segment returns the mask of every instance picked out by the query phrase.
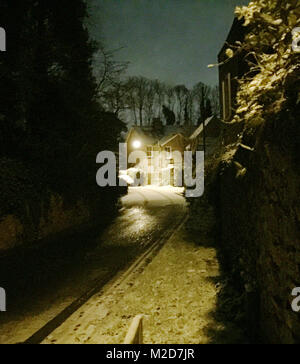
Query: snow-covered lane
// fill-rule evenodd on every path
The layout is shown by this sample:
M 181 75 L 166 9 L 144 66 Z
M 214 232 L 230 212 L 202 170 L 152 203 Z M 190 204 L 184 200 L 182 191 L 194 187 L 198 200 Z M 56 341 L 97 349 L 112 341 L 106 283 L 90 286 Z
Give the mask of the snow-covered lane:
M 54 272 L 50 282 L 41 280 L 41 284 L 29 295 L 24 292 L 20 292 L 20 300 L 8 305 L 8 312 L 0 316 L 0 343 L 16 343 L 23 342 L 40 329 L 72 303 L 93 287 L 95 283 L 109 272 L 121 270 L 150 244 L 160 238 L 165 229 L 177 224 L 182 218 L 186 211 L 186 204 L 180 190 L 169 188 L 146 187 L 144 188 L 130 188 L 129 194 L 122 199 L 123 206 L 118 217 L 95 242 L 91 244 L 91 249 L 85 252 L 75 261 L 66 261 L 59 272 Z M 8 299 L 11 293 L 8 291 Z M 51 262 L 49 264 L 51 270 Z
M 138 205 L 147 206 L 148 208 L 155 207 L 162 207 L 170 205 L 176 205 L 184 207 L 186 206 L 186 202 L 183 196 L 184 191 L 182 188 L 166 187 L 147 186 L 145 187 L 130 187 L 128 195 L 122 198 L 122 204 L 126 207 L 130 207 Z

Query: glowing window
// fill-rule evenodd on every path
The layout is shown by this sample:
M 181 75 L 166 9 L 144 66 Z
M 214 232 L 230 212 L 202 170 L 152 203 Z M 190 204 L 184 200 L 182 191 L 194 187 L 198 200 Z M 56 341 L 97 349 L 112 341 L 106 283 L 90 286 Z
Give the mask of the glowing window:
M 166 159 L 171 159 L 172 157 L 172 148 L 170 147 L 165 147 L 166 157 Z
M 149 158 L 153 158 L 153 153 L 154 155 L 153 150 L 153 146 L 147 146 L 147 157 Z
M 141 146 L 141 142 L 139 140 L 135 140 L 132 145 L 134 145 L 132 146 L 136 149 L 139 149 Z

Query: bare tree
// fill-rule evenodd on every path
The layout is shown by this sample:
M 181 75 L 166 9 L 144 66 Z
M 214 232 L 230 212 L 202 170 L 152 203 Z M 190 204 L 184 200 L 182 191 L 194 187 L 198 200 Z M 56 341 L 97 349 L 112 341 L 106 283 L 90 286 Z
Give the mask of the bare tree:
M 134 114 L 135 120 L 136 125 L 137 123 L 137 114 L 138 116 L 139 122 L 141 126 L 144 125 L 144 114 L 148 88 L 148 80 L 143 77 L 130 77 L 127 81 L 128 95 L 128 99 L 129 105 Z
M 143 120 L 144 107 L 145 105 L 147 94 L 147 89 L 148 81 L 146 78 L 142 77 L 137 77 L 136 80 L 137 94 L 136 92 L 137 98 L 137 102 L 138 106 L 139 114 L 140 125 L 142 126 L 144 125 Z
M 188 90 L 185 85 L 179 85 L 174 88 L 177 100 L 177 108 L 178 122 L 181 124 L 184 119 L 184 113 L 186 105 L 186 99 L 188 92 Z
M 128 108 L 132 113 L 134 120 L 135 125 L 138 125 L 138 116 L 137 118 L 138 107 L 137 92 L 136 85 L 136 81 L 134 77 L 132 77 L 127 79 L 125 84 L 127 92 L 126 91 L 125 101 Z
M 112 112 L 118 116 L 120 115 L 120 113 L 128 109 L 129 107 L 127 103 L 128 88 L 126 83 L 124 81 L 120 80 L 120 81 L 116 82 L 109 88 L 102 93 L 102 102 L 107 110 L 111 112 Z
M 148 123 L 148 125 L 152 125 L 151 124 L 155 114 L 155 95 L 156 97 L 155 90 L 155 81 L 149 80 L 148 81 L 146 94 L 145 103 L 145 112 Z
M 219 88 L 220 87 L 216 86 L 211 90 L 211 101 L 212 111 L 214 115 L 219 116 L 220 114 L 220 97 Z
M 121 49 L 113 50 L 108 50 L 102 45 L 100 45 L 98 52 L 95 54 L 93 64 L 94 62 L 94 74 L 98 85 L 97 90 L 100 99 L 105 98 L 105 94 L 107 90 L 117 85 L 119 88 L 120 79 L 127 69 L 129 63 L 125 62 L 119 62 L 115 60 L 115 54 Z
M 162 115 L 162 110 L 164 103 L 166 95 L 166 85 L 163 83 L 157 80 L 155 81 L 154 82 L 154 88 L 156 96 L 157 112 L 158 110 L 157 115 L 160 119 Z
M 191 125 L 193 124 L 194 112 L 194 101 L 193 92 L 190 90 L 188 90 L 186 96 L 185 116 L 184 120 L 186 124 Z
M 168 108 L 172 111 L 174 111 L 174 109 L 176 102 L 176 97 L 174 87 L 173 87 L 166 85 L 166 96 Z
M 194 86 L 193 91 L 194 99 L 195 101 L 198 118 L 198 122 L 199 124 L 205 120 L 206 118 L 206 107 L 207 101 L 210 97 L 211 92 L 211 88 L 201 82 L 200 82 Z
M 117 114 L 123 111 L 130 110 L 136 125 L 150 125 L 156 117 L 162 119 L 163 115 L 163 108 L 175 113 L 176 117 L 178 123 L 190 126 L 201 123 L 212 114 L 218 114 L 219 109 L 218 92 L 218 87 L 212 88 L 200 82 L 195 85 L 191 91 L 184 85 L 180 85 L 172 87 L 157 80 L 152 80 L 142 77 L 129 77 L 124 81 L 114 82 L 113 86 L 106 91 L 106 98 L 109 109 Z

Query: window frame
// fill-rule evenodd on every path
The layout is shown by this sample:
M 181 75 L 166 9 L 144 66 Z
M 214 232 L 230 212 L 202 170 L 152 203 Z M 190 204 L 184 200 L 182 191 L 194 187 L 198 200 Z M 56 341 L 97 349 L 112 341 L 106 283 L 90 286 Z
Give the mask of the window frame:
M 232 115 L 232 81 L 231 72 L 227 73 L 222 82 L 222 93 L 223 113 L 223 118 L 224 120 L 228 120 Z
M 165 146 L 164 150 L 166 154 L 166 159 L 168 160 L 172 159 L 172 147 L 170 146 L 166 147 Z
M 152 145 L 148 145 L 147 148 L 147 158 L 149 159 L 153 159 L 154 155 L 154 147 Z

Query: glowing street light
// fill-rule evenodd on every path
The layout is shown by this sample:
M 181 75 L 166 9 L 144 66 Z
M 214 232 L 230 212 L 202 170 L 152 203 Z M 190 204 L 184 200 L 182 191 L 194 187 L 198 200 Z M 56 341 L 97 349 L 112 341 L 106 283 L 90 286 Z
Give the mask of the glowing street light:
M 137 140 L 136 139 L 133 143 L 133 147 L 136 149 L 139 149 L 141 146 L 141 142 Z

